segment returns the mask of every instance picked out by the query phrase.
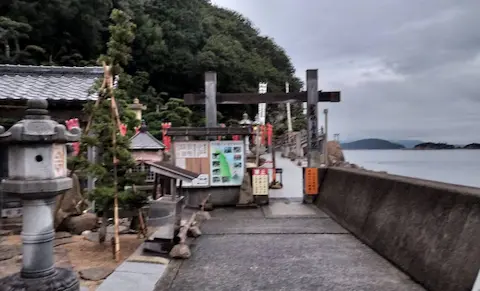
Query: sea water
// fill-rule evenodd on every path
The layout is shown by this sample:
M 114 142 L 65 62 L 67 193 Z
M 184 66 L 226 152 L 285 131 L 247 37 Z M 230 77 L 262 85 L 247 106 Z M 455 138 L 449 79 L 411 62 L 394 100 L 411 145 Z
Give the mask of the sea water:
M 480 187 L 480 150 L 345 150 L 344 154 L 347 161 L 358 165 L 370 170 L 383 171 L 393 174 L 430 180 L 469 186 L 476 187 Z

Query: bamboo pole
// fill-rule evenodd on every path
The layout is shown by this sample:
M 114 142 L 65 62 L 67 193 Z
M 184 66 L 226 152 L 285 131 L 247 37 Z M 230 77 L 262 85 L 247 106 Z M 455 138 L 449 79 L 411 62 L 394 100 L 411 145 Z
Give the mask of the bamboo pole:
M 94 110 L 98 108 L 99 105 L 103 99 L 104 94 L 103 93 L 107 86 L 107 80 L 110 73 L 110 67 L 105 64 L 107 63 L 103 62 L 104 74 L 104 78 L 101 87 L 100 86 L 98 97 L 94 105 Z M 53 218 L 55 219 L 63 203 L 66 192 L 60 195 L 60 201 L 56 205 Z M 84 135 L 88 135 L 90 131 L 93 121 L 93 116 L 94 118 L 93 111 L 89 116 L 86 128 L 84 134 Z M 71 170 L 69 176 L 70 177 L 72 177 L 76 170 L 75 165 L 74 165 Z M 80 147 L 80 151 L 77 155 L 81 155 L 85 152 L 82 152 Z
M 113 78 L 110 72 L 110 67 L 104 64 L 104 68 L 109 71 L 106 75 L 107 80 L 106 83 L 107 87 L 107 91 L 110 96 L 111 102 L 111 113 L 113 125 L 112 134 L 113 161 L 113 168 L 114 180 L 113 184 L 114 190 L 114 236 L 115 256 L 115 260 L 118 262 L 120 259 L 120 253 L 119 230 L 119 224 L 118 185 L 117 167 L 118 161 L 116 153 L 117 142 L 116 139 L 117 131 L 120 126 L 120 124 L 117 107 L 113 93 Z
M 196 217 L 196 213 L 193 213 L 190 218 L 185 225 L 182 226 L 177 236 L 180 239 L 179 244 L 185 244 L 187 236 L 188 231 L 194 222 Z
M 204 211 L 205 207 L 205 205 L 209 199 L 211 195 L 210 192 L 202 201 L 200 205 L 201 207 L 201 211 Z

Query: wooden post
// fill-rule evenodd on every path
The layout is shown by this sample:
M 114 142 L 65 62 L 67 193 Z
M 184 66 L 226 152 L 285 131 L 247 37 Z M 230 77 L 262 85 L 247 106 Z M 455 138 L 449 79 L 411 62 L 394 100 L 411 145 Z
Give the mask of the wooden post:
M 170 185 L 170 191 L 171 199 L 172 201 L 176 201 L 176 179 L 169 179 Z
M 217 86 L 217 77 L 216 72 L 205 72 L 205 92 L 206 96 L 205 103 L 206 125 L 208 127 L 217 127 L 217 104 L 216 100 Z
M 325 166 L 329 167 L 328 149 L 328 109 L 324 109 L 325 127 L 323 142 L 324 147 L 323 151 L 324 155 Z
M 293 130 L 292 124 L 291 111 L 291 107 L 290 102 L 287 102 L 286 105 L 287 117 L 288 135 L 290 135 Z M 289 83 L 287 82 L 286 81 L 285 86 L 286 93 L 289 93 Z
M 320 167 L 321 163 L 320 158 L 320 154 L 318 140 L 318 109 L 317 105 L 318 101 L 318 70 L 307 70 L 306 78 L 307 80 L 307 114 L 308 126 L 307 130 L 308 134 L 307 136 L 308 150 L 308 167 Z
M 157 199 L 158 190 L 159 182 L 159 175 L 155 173 L 154 180 L 154 184 L 153 188 L 152 199 L 155 200 Z

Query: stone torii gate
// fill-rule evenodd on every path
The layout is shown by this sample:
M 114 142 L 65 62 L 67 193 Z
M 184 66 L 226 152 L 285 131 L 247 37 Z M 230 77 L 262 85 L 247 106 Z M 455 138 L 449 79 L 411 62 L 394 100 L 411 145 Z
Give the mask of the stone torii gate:
M 308 167 L 319 167 L 321 162 L 320 158 L 321 150 L 318 140 L 318 113 L 317 102 L 340 102 L 340 91 L 326 92 L 318 91 L 318 70 L 306 70 L 307 91 L 286 93 L 282 92 L 278 93 L 217 93 L 217 77 L 216 72 L 205 72 L 205 93 L 197 94 L 185 94 L 184 99 L 185 105 L 196 105 L 205 104 L 207 127 L 217 127 L 217 104 L 257 104 L 262 103 L 273 104 L 299 102 L 307 102 L 307 119 L 308 123 L 307 130 Z

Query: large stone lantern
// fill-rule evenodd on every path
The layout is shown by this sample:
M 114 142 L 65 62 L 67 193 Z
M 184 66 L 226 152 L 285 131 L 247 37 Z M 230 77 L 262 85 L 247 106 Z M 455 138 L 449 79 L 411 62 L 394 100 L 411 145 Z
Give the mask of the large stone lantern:
M 79 141 L 81 133 L 79 128 L 73 128 L 70 133 L 65 126 L 51 120 L 47 110 L 48 104 L 46 100 L 28 100 L 25 118 L 14 125 L 6 133 L 4 128 L 0 126 L 0 142 L 8 144 L 8 178 L 3 181 L 3 191 L 11 195 L 17 195 L 22 199 L 23 213 L 22 238 L 23 254 L 21 271 L 16 274 L 0 279 L 0 290 L 58 291 L 63 290 L 80 290 L 79 282 L 75 273 L 71 270 L 54 267 L 54 257 L 53 252 L 55 232 L 53 225 L 53 212 L 56 196 L 72 188 L 72 179 L 67 176 L 67 158 L 66 143 Z

